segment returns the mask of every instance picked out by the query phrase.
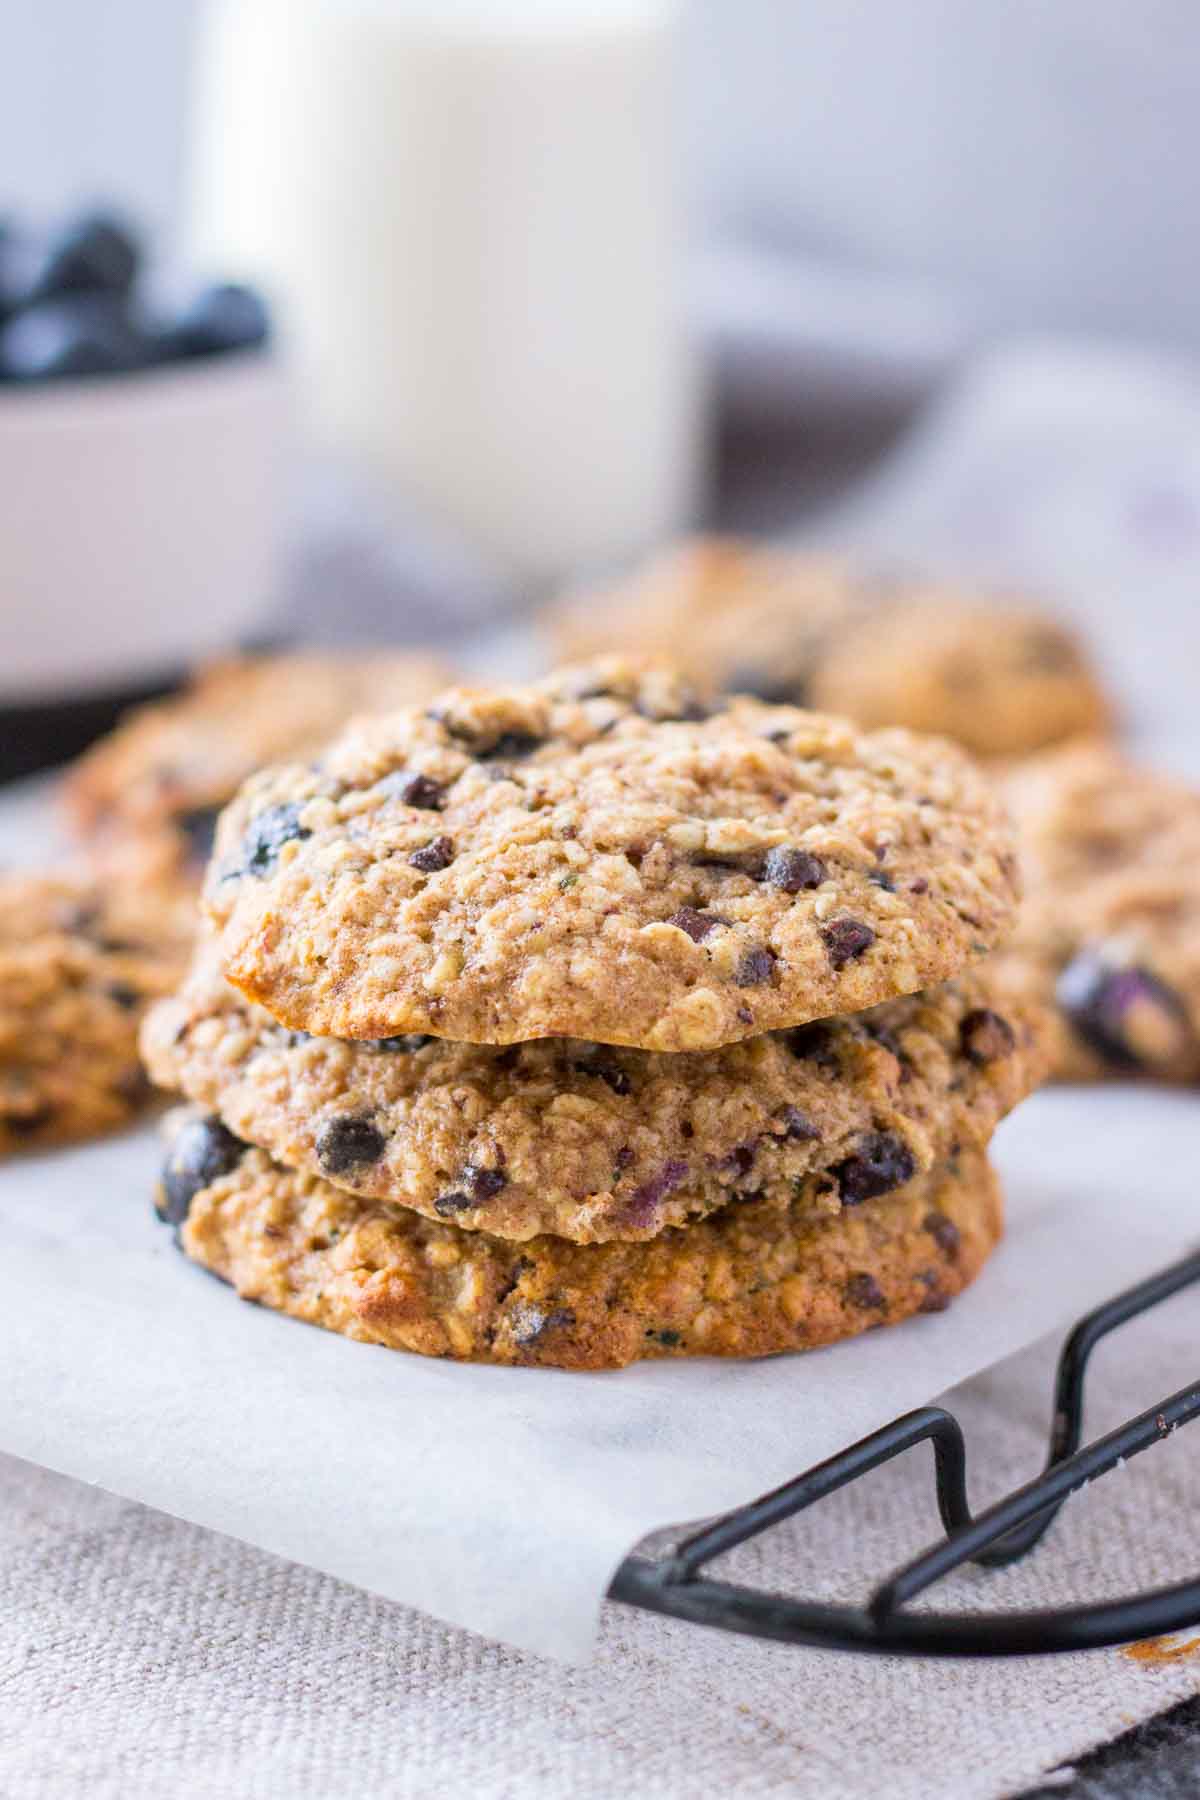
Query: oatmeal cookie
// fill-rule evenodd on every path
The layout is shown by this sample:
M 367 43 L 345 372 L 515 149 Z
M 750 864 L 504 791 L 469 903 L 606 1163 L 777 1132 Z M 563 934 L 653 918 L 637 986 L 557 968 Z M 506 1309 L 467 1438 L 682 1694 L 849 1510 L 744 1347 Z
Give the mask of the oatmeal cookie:
M 996 977 L 1013 1001 L 1048 1003 L 1054 1014 L 1053 1066 L 1061 1079 L 1141 1075 L 1186 1084 L 1200 1081 L 1200 791 L 1138 765 L 1113 748 L 1098 743 L 1069 747 L 1012 770 L 1004 789 L 1020 827 L 1028 890 L 1016 935 L 997 961 Z
M 126 1122 L 147 1101 L 150 1091 L 137 1051 L 138 1024 L 149 1002 L 170 992 L 182 974 L 190 934 L 191 912 L 156 892 L 104 892 L 80 875 L 12 873 L 0 877 L 0 1153 L 99 1135 Z
M 711 1051 L 669 1055 L 556 1038 L 499 1048 L 409 1036 L 368 1043 L 306 1036 L 278 1025 L 222 981 L 210 958 L 203 957 L 179 996 L 158 1004 L 145 1024 L 142 1047 L 154 1080 L 213 1111 L 240 1138 L 260 1146 L 287 1167 L 320 1175 L 357 1194 L 513 1240 L 549 1233 L 578 1242 L 644 1239 L 737 1199 L 760 1198 L 786 1208 L 802 1189 L 827 1201 L 888 1191 L 944 1160 L 952 1143 L 981 1144 L 1040 1077 L 1043 1054 L 1035 1016 L 1017 1006 L 996 1011 L 983 973 L 846 1018 L 749 1039 Z
M 1016 906 L 1017 876 L 1010 830 L 986 778 L 949 743 L 893 732 L 863 735 L 843 721 L 741 698 L 707 710 L 670 674 L 611 661 L 565 671 L 529 687 L 444 691 L 433 704 L 354 723 L 313 768 L 285 767 L 254 777 L 223 817 L 205 891 L 228 980 L 288 1027 L 346 1038 L 381 1038 L 415 1031 L 467 1042 L 503 1044 L 553 1035 L 672 1051 L 703 1048 L 871 1005 L 947 978 L 1006 935 Z
M 719 539 L 701 539 L 651 560 L 614 590 L 565 603 L 551 626 L 558 653 L 573 656 L 617 649 L 644 657 L 681 660 L 689 674 L 705 686 L 847 715 L 863 727 L 897 726 L 951 736 L 980 757 L 1021 756 L 1074 736 L 1102 731 L 1110 723 L 1110 705 L 1076 637 L 1041 608 L 918 580 L 874 574 L 847 559 Z
M 646 1357 L 757 1356 L 820 1346 L 923 1311 L 941 1310 L 974 1278 L 1002 1233 L 999 1186 L 983 1152 L 968 1149 L 888 1195 L 827 1215 L 800 1205 L 782 1215 L 766 1201 L 736 1203 L 684 1229 L 669 1229 L 649 1243 L 575 1245 L 544 1235 L 520 1245 L 354 1197 L 318 1177 L 285 1170 L 261 1150 L 244 1146 L 217 1120 L 196 1115 L 179 1119 L 158 1195 L 159 1216 L 177 1226 L 185 1254 L 233 1285 L 241 1296 L 357 1340 L 422 1354 L 474 1361 L 578 1369 L 616 1368 Z

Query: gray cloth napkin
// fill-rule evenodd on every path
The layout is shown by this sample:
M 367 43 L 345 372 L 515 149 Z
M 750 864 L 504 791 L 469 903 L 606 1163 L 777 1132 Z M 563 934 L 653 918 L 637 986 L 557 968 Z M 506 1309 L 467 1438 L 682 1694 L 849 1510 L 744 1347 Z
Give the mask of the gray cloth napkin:
M 13 1460 L 0 1457 L 0 1783 L 5 1800 L 279 1800 L 356 1800 L 367 1794 L 605 1800 L 618 1792 L 663 1800 L 731 1794 L 819 1800 L 992 1800 L 1196 1690 L 1200 1653 L 1144 1664 L 1117 1650 L 1040 1661 L 942 1664 L 857 1657 L 763 1645 L 608 1605 L 595 1666 L 573 1669 L 499 1646 L 313 1572 Z M 1013 1571 L 961 1574 L 935 1593 L 937 1606 L 1047 1606 L 1179 1580 L 1192 1573 L 1200 1484 L 1198 1441 L 1184 1431 L 1069 1503 L 1046 1545 Z M 723 1563 L 731 1577 L 811 1596 L 862 1597 L 873 1578 L 937 1535 L 929 1451 L 923 1448 Z M 966 1387 L 950 1401 L 968 1431 L 975 1505 L 1031 1475 L 1044 1455 L 1053 1353 L 1042 1345 Z M 1115 1337 L 1097 1353 L 1088 1426 L 1097 1433 L 1171 1392 L 1196 1369 L 1196 1296 L 1187 1294 Z

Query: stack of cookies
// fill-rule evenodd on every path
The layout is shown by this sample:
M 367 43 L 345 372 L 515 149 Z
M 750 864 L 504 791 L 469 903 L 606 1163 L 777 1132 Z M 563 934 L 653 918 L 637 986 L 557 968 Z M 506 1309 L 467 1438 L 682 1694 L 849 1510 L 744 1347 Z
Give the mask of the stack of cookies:
M 813 1346 L 946 1304 L 977 1272 L 1001 1232 L 1000 1198 L 985 1149 L 998 1120 L 1036 1083 L 1043 1062 L 1036 1007 L 995 1003 L 984 959 L 1012 926 L 1017 885 L 1010 834 L 986 779 L 950 744 L 742 698 L 706 709 L 674 675 L 607 659 L 519 689 L 446 691 L 432 704 L 357 722 L 314 765 L 281 767 L 253 777 L 222 818 L 204 895 L 210 926 L 181 992 L 152 1009 L 142 1039 L 153 1077 L 194 1104 L 176 1113 L 158 1204 L 189 1255 L 259 1302 L 356 1338 L 429 1355 L 595 1369 L 650 1356 L 755 1355 Z

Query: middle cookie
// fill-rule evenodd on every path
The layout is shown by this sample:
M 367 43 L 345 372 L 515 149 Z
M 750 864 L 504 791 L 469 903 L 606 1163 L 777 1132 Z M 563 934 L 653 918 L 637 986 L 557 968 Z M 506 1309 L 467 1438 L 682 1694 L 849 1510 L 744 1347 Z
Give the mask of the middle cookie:
M 494 1049 L 416 1036 L 361 1042 L 307 1036 L 280 1026 L 225 984 L 210 950 L 178 996 L 156 1006 L 143 1033 L 143 1051 L 154 1079 L 218 1113 L 230 1130 L 293 1169 L 322 1176 L 350 1192 L 516 1241 L 547 1233 L 580 1243 L 645 1239 L 736 1200 L 753 1198 L 835 1212 L 896 1188 L 966 1145 L 980 1146 L 1043 1073 L 1039 1015 L 1016 1005 L 997 1010 L 985 975 L 970 976 L 858 1015 L 761 1036 L 711 1051 L 669 1055 L 554 1038 Z

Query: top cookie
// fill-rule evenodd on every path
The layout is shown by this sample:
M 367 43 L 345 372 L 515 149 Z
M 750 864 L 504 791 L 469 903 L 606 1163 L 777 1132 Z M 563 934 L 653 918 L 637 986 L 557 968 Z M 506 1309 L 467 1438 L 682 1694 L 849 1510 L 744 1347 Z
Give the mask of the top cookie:
M 288 757 L 304 758 L 319 748 L 355 711 L 375 711 L 425 699 L 451 678 L 444 665 L 425 655 L 311 653 L 228 659 L 199 670 L 183 693 L 136 710 L 78 761 L 64 783 L 64 798 L 75 826 L 103 851 L 111 841 L 123 852 L 129 839 L 138 839 L 148 871 L 156 856 L 162 873 L 189 872 L 197 880 L 211 851 L 217 813 L 257 767 Z
M 568 657 L 614 650 L 682 659 L 688 672 L 708 686 L 845 714 L 866 727 L 893 725 L 951 736 L 981 757 L 1017 756 L 1108 725 L 1111 709 L 1079 644 L 1057 621 L 1030 605 L 966 595 L 924 582 L 856 572 L 848 559 L 705 538 L 653 559 L 610 594 L 581 596 L 561 609 L 554 622 L 556 648 Z
M 996 962 L 996 974 L 1010 994 L 1050 1004 L 1057 1027 L 1052 1046 L 1056 1073 L 1065 1080 L 1140 1075 L 1186 1083 L 1200 1081 L 1200 793 L 1180 782 L 1137 765 L 1103 744 L 1088 744 L 1050 754 L 1012 770 L 1004 790 L 1019 822 L 1029 891 L 1015 937 Z
M 479 1044 L 564 1036 L 669 1051 L 706 1048 L 819 1017 L 851 1012 L 947 978 L 1005 934 L 1015 910 L 1016 872 L 1009 830 L 985 777 L 948 744 L 896 732 L 862 735 L 844 722 L 742 698 L 707 713 L 673 677 L 613 660 L 498 692 L 449 689 L 428 710 L 414 707 L 351 727 L 314 769 L 287 767 L 254 778 L 223 817 L 205 891 L 227 978 L 287 1026 L 325 1035 L 375 1039 L 414 1031 Z

